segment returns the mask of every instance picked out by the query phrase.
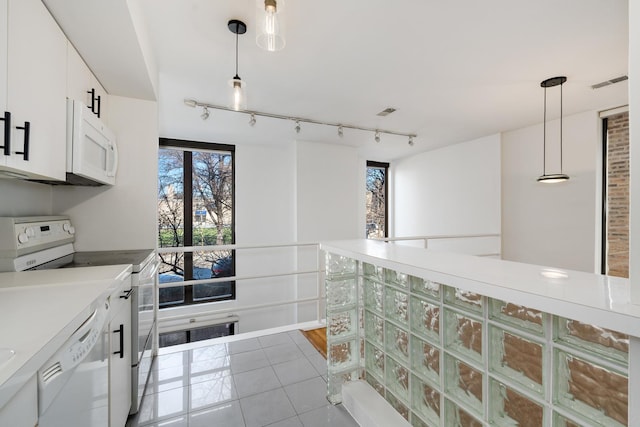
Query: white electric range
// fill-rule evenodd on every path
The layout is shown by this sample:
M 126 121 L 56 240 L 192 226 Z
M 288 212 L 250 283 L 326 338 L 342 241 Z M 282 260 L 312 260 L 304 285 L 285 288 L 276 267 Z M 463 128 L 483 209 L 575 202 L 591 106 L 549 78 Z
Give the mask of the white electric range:
M 74 251 L 75 229 L 67 216 L 43 216 L 39 217 L 0 217 L 0 271 L 19 271 L 132 264 L 132 288 L 129 296 L 132 300 L 132 398 L 131 413 L 137 413 L 150 372 L 153 354 L 154 302 L 155 295 L 154 286 L 159 262 L 153 249 L 80 252 Z

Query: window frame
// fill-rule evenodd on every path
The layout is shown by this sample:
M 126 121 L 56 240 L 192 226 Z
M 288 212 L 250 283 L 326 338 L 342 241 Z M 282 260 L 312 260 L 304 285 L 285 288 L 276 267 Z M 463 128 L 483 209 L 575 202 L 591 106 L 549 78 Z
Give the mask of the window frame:
M 211 151 L 229 152 L 231 156 L 231 197 L 232 201 L 231 218 L 231 244 L 235 244 L 236 240 L 235 231 L 235 191 L 235 145 L 177 139 L 160 137 L 158 149 L 179 149 L 184 152 L 183 165 L 183 191 L 185 199 L 183 206 L 183 243 L 184 247 L 193 246 L 193 226 L 194 222 L 193 199 L 193 162 L 192 151 Z M 193 285 L 183 286 L 184 292 L 184 301 L 179 303 L 163 304 L 161 309 L 234 300 L 236 299 L 236 281 L 230 279 L 231 295 L 209 300 L 194 300 Z M 193 280 L 193 252 L 184 252 L 184 281 Z M 232 272 L 236 273 L 236 253 L 233 249 L 231 253 L 232 261 Z M 185 202 L 188 194 L 189 203 Z
M 390 163 L 376 161 L 366 160 L 366 169 L 372 168 L 383 169 L 385 178 L 384 184 L 385 202 L 384 214 L 385 218 L 384 223 L 384 239 L 389 237 L 389 176 L 389 171 Z M 365 193 L 367 191 L 365 188 Z

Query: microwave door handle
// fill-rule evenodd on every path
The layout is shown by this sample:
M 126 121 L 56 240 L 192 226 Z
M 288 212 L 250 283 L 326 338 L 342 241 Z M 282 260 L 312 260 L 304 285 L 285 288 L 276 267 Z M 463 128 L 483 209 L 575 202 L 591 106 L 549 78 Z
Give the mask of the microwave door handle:
M 117 146 L 115 143 L 111 142 L 109 144 L 109 150 L 110 148 L 113 152 L 112 163 L 112 168 L 107 174 L 107 176 L 111 177 L 115 177 L 117 171 L 118 165 L 118 151 Z

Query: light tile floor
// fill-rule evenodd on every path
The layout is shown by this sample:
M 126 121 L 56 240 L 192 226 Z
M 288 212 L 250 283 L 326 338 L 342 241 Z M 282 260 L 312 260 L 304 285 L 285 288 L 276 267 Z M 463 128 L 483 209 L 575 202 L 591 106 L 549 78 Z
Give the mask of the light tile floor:
M 327 372 L 326 361 L 298 330 L 222 344 L 213 344 L 204 342 L 202 347 L 160 355 L 155 360 L 139 413 L 128 420 L 127 427 L 255 427 L 259 426 L 282 427 L 349 427 L 358 425 L 341 405 L 333 406 L 326 399 L 327 383 Z

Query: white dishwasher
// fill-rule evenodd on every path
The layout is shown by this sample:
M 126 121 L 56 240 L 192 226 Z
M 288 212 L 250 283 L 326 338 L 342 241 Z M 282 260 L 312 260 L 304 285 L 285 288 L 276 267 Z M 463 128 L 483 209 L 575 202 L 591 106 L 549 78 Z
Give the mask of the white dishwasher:
M 94 427 L 107 427 L 109 422 L 108 389 L 108 365 L 109 355 L 107 323 L 110 306 L 108 301 L 105 297 L 92 305 L 91 314 L 54 355 L 43 366 L 38 372 L 38 399 L 39 427 L 67 427 L 71 426 Z

